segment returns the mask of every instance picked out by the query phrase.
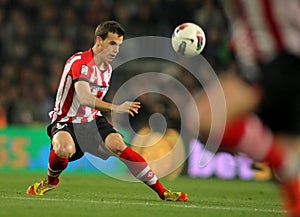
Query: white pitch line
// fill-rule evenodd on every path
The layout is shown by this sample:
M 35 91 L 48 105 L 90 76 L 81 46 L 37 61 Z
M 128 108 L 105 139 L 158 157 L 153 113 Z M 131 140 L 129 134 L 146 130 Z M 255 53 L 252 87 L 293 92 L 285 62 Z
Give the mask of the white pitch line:
M 120 205 L 124 204 L 125 205 L 130 205 L 151 206 L 162 206 L 193 209 L 203 209 L 222 210 L 243 211 L 252 212 L 275 213 L 283 213 L 284 211 L 272 209 L 250 208 L 243 207 L 225 206 L 203 206 L 199 205 L 187 204 L 183 202 L 175 203 L 177 204 L 170 202 L 171 203 L 166 203 L 140 202 L 118 201 L 108 201 L 100 200 L 102 201 L 90 200 L 63 199 L 49 198 L 41 198 L 41 196 L 35 197 L 16 197 L 4 196 L 0 196 L 0 199 L 26 200 L 30 200 L 51 201 L 55 201 L 59 202 L 64 201 L 70 202 L 87 203 L 94 203 L 105 204 Z

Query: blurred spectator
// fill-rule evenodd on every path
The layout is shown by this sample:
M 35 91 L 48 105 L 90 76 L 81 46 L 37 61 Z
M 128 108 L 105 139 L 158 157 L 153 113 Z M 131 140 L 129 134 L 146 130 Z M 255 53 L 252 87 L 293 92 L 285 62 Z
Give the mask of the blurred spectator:
M 3 56 L 6 60 L 21 63 L 25 63 L 27 57 L 30 55 L 32 46 L 31 47 L 32 39 L 31 41 L 32 35 L 31 26 L 26 16 L 20 9 L 15 9 L 11 11 L 8 22 L 4 23 L 2 34 L 2 38 Z
M 0 104 L 0 129 L 3 128 L 5 128 L 7 126 L 7 122 L 6 113 L 4 106 Z

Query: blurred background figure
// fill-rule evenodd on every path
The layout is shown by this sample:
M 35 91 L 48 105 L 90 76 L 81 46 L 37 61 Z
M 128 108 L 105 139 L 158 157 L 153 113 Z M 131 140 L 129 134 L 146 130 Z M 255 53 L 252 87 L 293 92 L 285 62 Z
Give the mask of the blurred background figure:
M 209 83 L 207 88 L 217 96 L 217 86 L 221 84 L 226 103 L 226 125 L 224 131 L 219 127 L 218 120 L 214 120 L 211 105 L 207 94 L 203 92 L 196 97 L 200 119 L 195 121 L 201 123 L 200 131 L 202 140 L 205 144 L 208 135 L 221 136 L 221 149 L 233 152 L 243 152 L 256 161 L 269 163 L 277 175 L 282 193 L 285 207 L 288 211 L 288 215 L 293 217 L 300 216 L 299 158 L 300 112 L 300 30 L 300 2 L 292 0 L 283 2 L 274 0 L 254 1 L 241 0 L 235 1 L 225 0 L 224 4 L 228 17 L 231 33 L 231 45 L 234 57 L 234 61 L 228 72 L 221 75 L 219 80 Z M 215 121 L 217 127 L 211 130 L 212 123 Z M 215 113 L 221 112 L 216 107 Z M 210 7 L 205 12 L 210 13 Z

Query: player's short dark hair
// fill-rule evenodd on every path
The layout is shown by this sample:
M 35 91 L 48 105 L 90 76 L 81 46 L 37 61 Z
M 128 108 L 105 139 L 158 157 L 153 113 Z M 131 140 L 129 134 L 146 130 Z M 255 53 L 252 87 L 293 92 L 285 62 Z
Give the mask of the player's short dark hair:
M 109 21 L 105 21 L 99 24 L 97 27 L 95 31 L 95 39 L 98 35 L 99 36 L 104 40 L 106 39 L 109 32 L 114 33 L 115 33 L 120 37 L 125 35 L 125 31 L 121 25 L 121 24 L 116 21 L 111 20 Z

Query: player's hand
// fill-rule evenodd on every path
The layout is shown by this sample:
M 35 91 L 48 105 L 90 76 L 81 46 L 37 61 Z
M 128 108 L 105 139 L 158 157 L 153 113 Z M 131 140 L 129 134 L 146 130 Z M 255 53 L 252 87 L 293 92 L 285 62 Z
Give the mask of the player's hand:
M 123 103 L 122 104 L 115 107 L 114 110 L 115 112 L 120 113 L 128 113 L 132 116 L 135 116 L 133 115 L 138 114 L 138 110 L 141 106 L 141 103 L 139 102 L 135 102 L 127 101 Z

